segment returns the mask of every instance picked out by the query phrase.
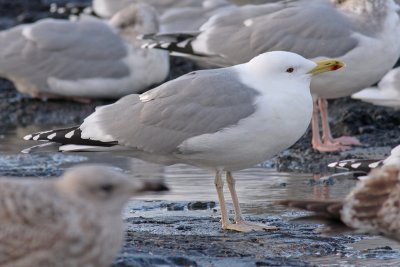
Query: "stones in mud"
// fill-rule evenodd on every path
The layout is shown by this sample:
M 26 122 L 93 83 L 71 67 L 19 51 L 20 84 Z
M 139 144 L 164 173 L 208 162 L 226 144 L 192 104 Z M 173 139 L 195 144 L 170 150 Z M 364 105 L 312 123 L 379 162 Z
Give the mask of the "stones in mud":
M 213 209 L 216 205 L 217 204 L 213 201 L 205 202 L 197 201 L 195 202 L 189 202 L 188 205 L 188 209 L 191 210 L 204 210 Z
M 201 201 L 194 201 L 196 202 L 182 203 L 170 203 L 166 204 L 166 207 L 168 211 L 182 211 L 187 209 L 188 210 L 207 210 L 215 208 L 216 204 L 214 201 L 209 201 L 205 202 Z
M 132 256 L 125 258 L 116 260 L 112 266 L 113 267 L 136 267 L 140 266 L 140 267 L 163 266 L 189 266 L 196 267 L 199 265 L 194 261 L 185 257 L 169 257 L 153 256 L 136 254 L 132 254 Z

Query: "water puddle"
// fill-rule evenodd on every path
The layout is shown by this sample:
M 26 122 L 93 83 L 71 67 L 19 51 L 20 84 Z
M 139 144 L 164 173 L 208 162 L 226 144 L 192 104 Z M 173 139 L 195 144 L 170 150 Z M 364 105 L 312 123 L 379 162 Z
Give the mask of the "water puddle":
M 213 217 L 217 221 L 219 216 L 217 197 L 214 187 L 214 178 L 212 173 L 195 167 L 181 164 L 167 167 L 125 157 L 117 157 L 107 154 L 93 154 L 89 153 L 79 154 L 66 154 L 56 153 L 32 155 L 20 155 L 19 151 L 34 144 L 21 139 L 25 135 L 37 131 L 50 129 L 55 127 L 46 127 L 30 126 L 25 128 L 19 128 L 5 132 L 0 137 L 0 175 L 6 175 L 17 176 L 26 173 L 35 176 L 42 176 L 46 174 L 57 175 L 65 168 L 79 162 L 85 163 L 90 162 L 106 163 L 131 172 L 138 179 L 164 179 L 172 191 L 161 194 L 150 194 L 130 201 L 126 207 L 123 215 L 127 220 L 141 218 L 151 218 L 155 220 L 174 221 L 181 216 L 201 218 Z M 269 218 L 286 221 L 308 213 L 302 212 L 275 205 L 273 201 L 286 198 L 328 199 L 342 199 L 355 184 L 356 180 L 348 179 L 333 179 L 321 182 L 320 176 L 309 174 L 281 173 L 274 170 L 260 167 L 255 167 L 234 173 L 239 199 L 245 216 L 262 216 Z M 372 236 L 365 238 L 358 238 L 358 242 L 346 244 L 344 251 L 323 256 L 309 255 L 305 259 L 319 266 L 400 266 L 400 247 L 398 243 L 379 237 Z M 287 251 L 285 255 L 290 258 L 296 256 Z M 225 189 L 226 199 L 230 201 L 229 192 Z M 218 226 L 215 231 L 219 231 Z

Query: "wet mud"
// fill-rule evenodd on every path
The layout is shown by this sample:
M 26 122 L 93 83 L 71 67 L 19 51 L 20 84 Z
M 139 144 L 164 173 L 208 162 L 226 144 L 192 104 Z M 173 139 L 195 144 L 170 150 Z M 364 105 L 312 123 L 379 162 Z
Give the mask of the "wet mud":
M 127 228 L 125 245 L 112 266 L 117 267 L 150 266 L 371 266 L 400 265 L 400 251 L 385 241 L 366 249 L 358 249 L 352 245 L 372 237 L 347 233 L 327 236 L 316 231 L 322 225 L 314 223 L 298 223 L 290 220 L 306 213 L 289 211 L 276 215 L 267 214 L 246 216 L 250 220 L 269 224 L 279 227 L 279 231 L 246 234 L 220 230 L 218 205 L 214 202 L 139 201 L 134 204 L 125 220 Z M 261 165 L 267 168 L 274 168 L 280 171 L 314 173 L 328 173 L 327 164 L 333 161 L 355 157 L 366 158 L 381 158 L 389 153 L 390 148 L 400 143 L 400 112 L 390 108 L 378 107 L 347 98 L 330 101 L 330 118 L 334 136 L 344 134 L 358 137 L 364 145 L 346 152 L 320 153 L 312 150 L 310 142 L 311 138 L 310 129 L 294 146 Z M 0 144 L 19 129 L 34 125 L 39 128 L 49 128 L 75 125 L 81 123 L 86 116 L 93 112 L 96 106 L 112 103 L 112 100 L 101 100 L 86 104 L 60 100 L 54 101 L 43 101 L 33 99 L 16 91 L 13 84 L 0 78 Z M 32 176 L 43 177 L 60 175 L 64 169 L 63 164 L 73 164 L 85 161 L 85 156 L 62 154 L 23 155 L 17 150 L 5 153 L 0 151 L 0 176 Z M 0 29 L 4 29 L 20 23 L 25 23 L 49 16 L 49 3 L 45 1 L 12 1 L 0 0 Z M 171 73 L 168 79 L 172 79 L 198 68 L 197 64 L 185 59 L 171 58 Z M 321 181 L 310 179 L 310 186 L 334 187 L 336 182 L 332 177 Z M 286 187 L 286 183 L 282 182 L 279 186 Z M 64 17 L 53 13 L 53 17 Z

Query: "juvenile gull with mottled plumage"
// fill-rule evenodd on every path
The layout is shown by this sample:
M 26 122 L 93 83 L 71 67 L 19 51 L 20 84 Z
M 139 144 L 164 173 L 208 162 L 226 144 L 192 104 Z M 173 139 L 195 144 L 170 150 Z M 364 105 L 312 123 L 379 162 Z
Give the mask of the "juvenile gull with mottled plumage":
M 277 204 L 289 206 L 316 212 L 317 214 L 329 219 L 340 220 L 349 227 L 360 232 L 378 234 L 382 234 L 390 238 L 400 241 L 400 167 L 392 165 L 373 170 L 369 175 L 367 179 L 360 181 L 347 197 L 343 201 L 339 200 L 286 200 L 278 201 Z
M 290 146 L 302 136 L 310 123 L 312 112 L 312 99 L 309 87 L 312 75 L 340 68 L 344 65 L 336 60 L 319 61 L 317 64 L 294 53 L 277 51 L 259 55 L 247 63 L 226 68 L 192 72 L 140 95 L 135 94 L 124 97 L 114 104 L 97 108 L 80 126 L 29 135 L 24 139 L 47 141 L 44 145 L 28 149 L 24 152 L 34 151 L 49 146 L 54 146 L 61 151 L 128 151 L 131 155 L 150 161 L 166 164 L 185 163 L 209 169 L 215 172 L 215 182 L 221 207 L 223 228 L 240 231 L 261 230 L 269 227 L 255 225 L 245 222 L 242 218 L 235 189 L 235 181 L 230 172 L 254 166 Z M 230 224 L 225 204 L 221 174 L 224 170 L 235 210 L 235 224 Z
M 147 182 L 143 183 L 133 180 L 129 177 L 108 167 L 93 165 L 83 165 L 68 169 L 60 179 L 50 180 L 28 179 L 24 178 L 16 179 L 0 178 L 0 266 L 5 267 L 23 267 L 32 266 L 51 267 L 86 266 L 109 267 L 121 248 L 123 241 L 123 221 L 121 217 L 121 212 L 124 205 L 130 198 L 148 191 L 157 191 L 166 190 L 165 186 L 158 182 Z
M 108 23 L 97 18 L 84 16 L 75 22 L 64 20 L 44 19 L 32 24 L 21 25 L 0 33 L 0 76 L 12 80 L 19 91 L 41 98 L 58 98 L 62 97 L 75 99 L 90 98 L 119 98 L 128 94 L 140 92 L 165 79 L 169 71 L 169 60 L 166 52 L 140 49 L 141 43 L 135 39 L 139 34 L 150 33 L 158 30 L 158 24 L 155 11 L 149 6 L 144 4 L 137 4 L 128 7 L 116 14 Z
M 168 50 L 178 55 L 185 55 L 207 64 L 222 66 L 227 66 L 245 62 L 257 55 L 267 51 L 282 50 L 294 52 L 311 59 L 332 58 L 338 58 L 346 62 L 346 71 L 342 70 L 334 73 L 327 73 L 312 80 L 311 89 L 315 102 L 312 126 L 313 131 L 312 144 L 315 149 L 322 151 L 333 151 L 350 148 L 347 145 L 360 144 L 355 138 L 347 137 L 332 139 L 328 122 L 327 103 L 326 99 L 348 96 L 379 81 L 393 66 L 400 55 L 400 24 L 396 4 L 391 0 L 299 0 L 297 1 L 283 1 L 276 3 L 260 5 L 249 5 L 230 9 L 226 12 L 214 16 L 201 26 L 200 31 L 192 32 L 152 35 L 145 37 L 153 40 L 146 46 Z M 320 112 L 322 124 L 322 142 L 320 136 L 318 112 Z

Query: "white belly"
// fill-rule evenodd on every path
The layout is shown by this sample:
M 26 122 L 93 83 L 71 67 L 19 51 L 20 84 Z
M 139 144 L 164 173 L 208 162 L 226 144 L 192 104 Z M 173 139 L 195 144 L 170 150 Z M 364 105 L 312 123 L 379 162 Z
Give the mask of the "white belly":
M 266 160 L 295 143 L 305 132 L 310 122 L 312 113 L 312 99 L 310 93 L 306 94 L 299 89 L 299 93 L 290 94 L 283 92 L 279 94 L 271 96 L 263 96 L 256 100 L 257 111 L 249 117 L 241 120 L 237 125 L 222 130 L 216 133 L 206 134 L 191 138 L 185 141 L 180 147 L 184 152 L 184 155 L 179 155 L 185 162 L 202 167 L 216 169 L 220 169 L 233 171 L 253 166 L 261 162 Z

